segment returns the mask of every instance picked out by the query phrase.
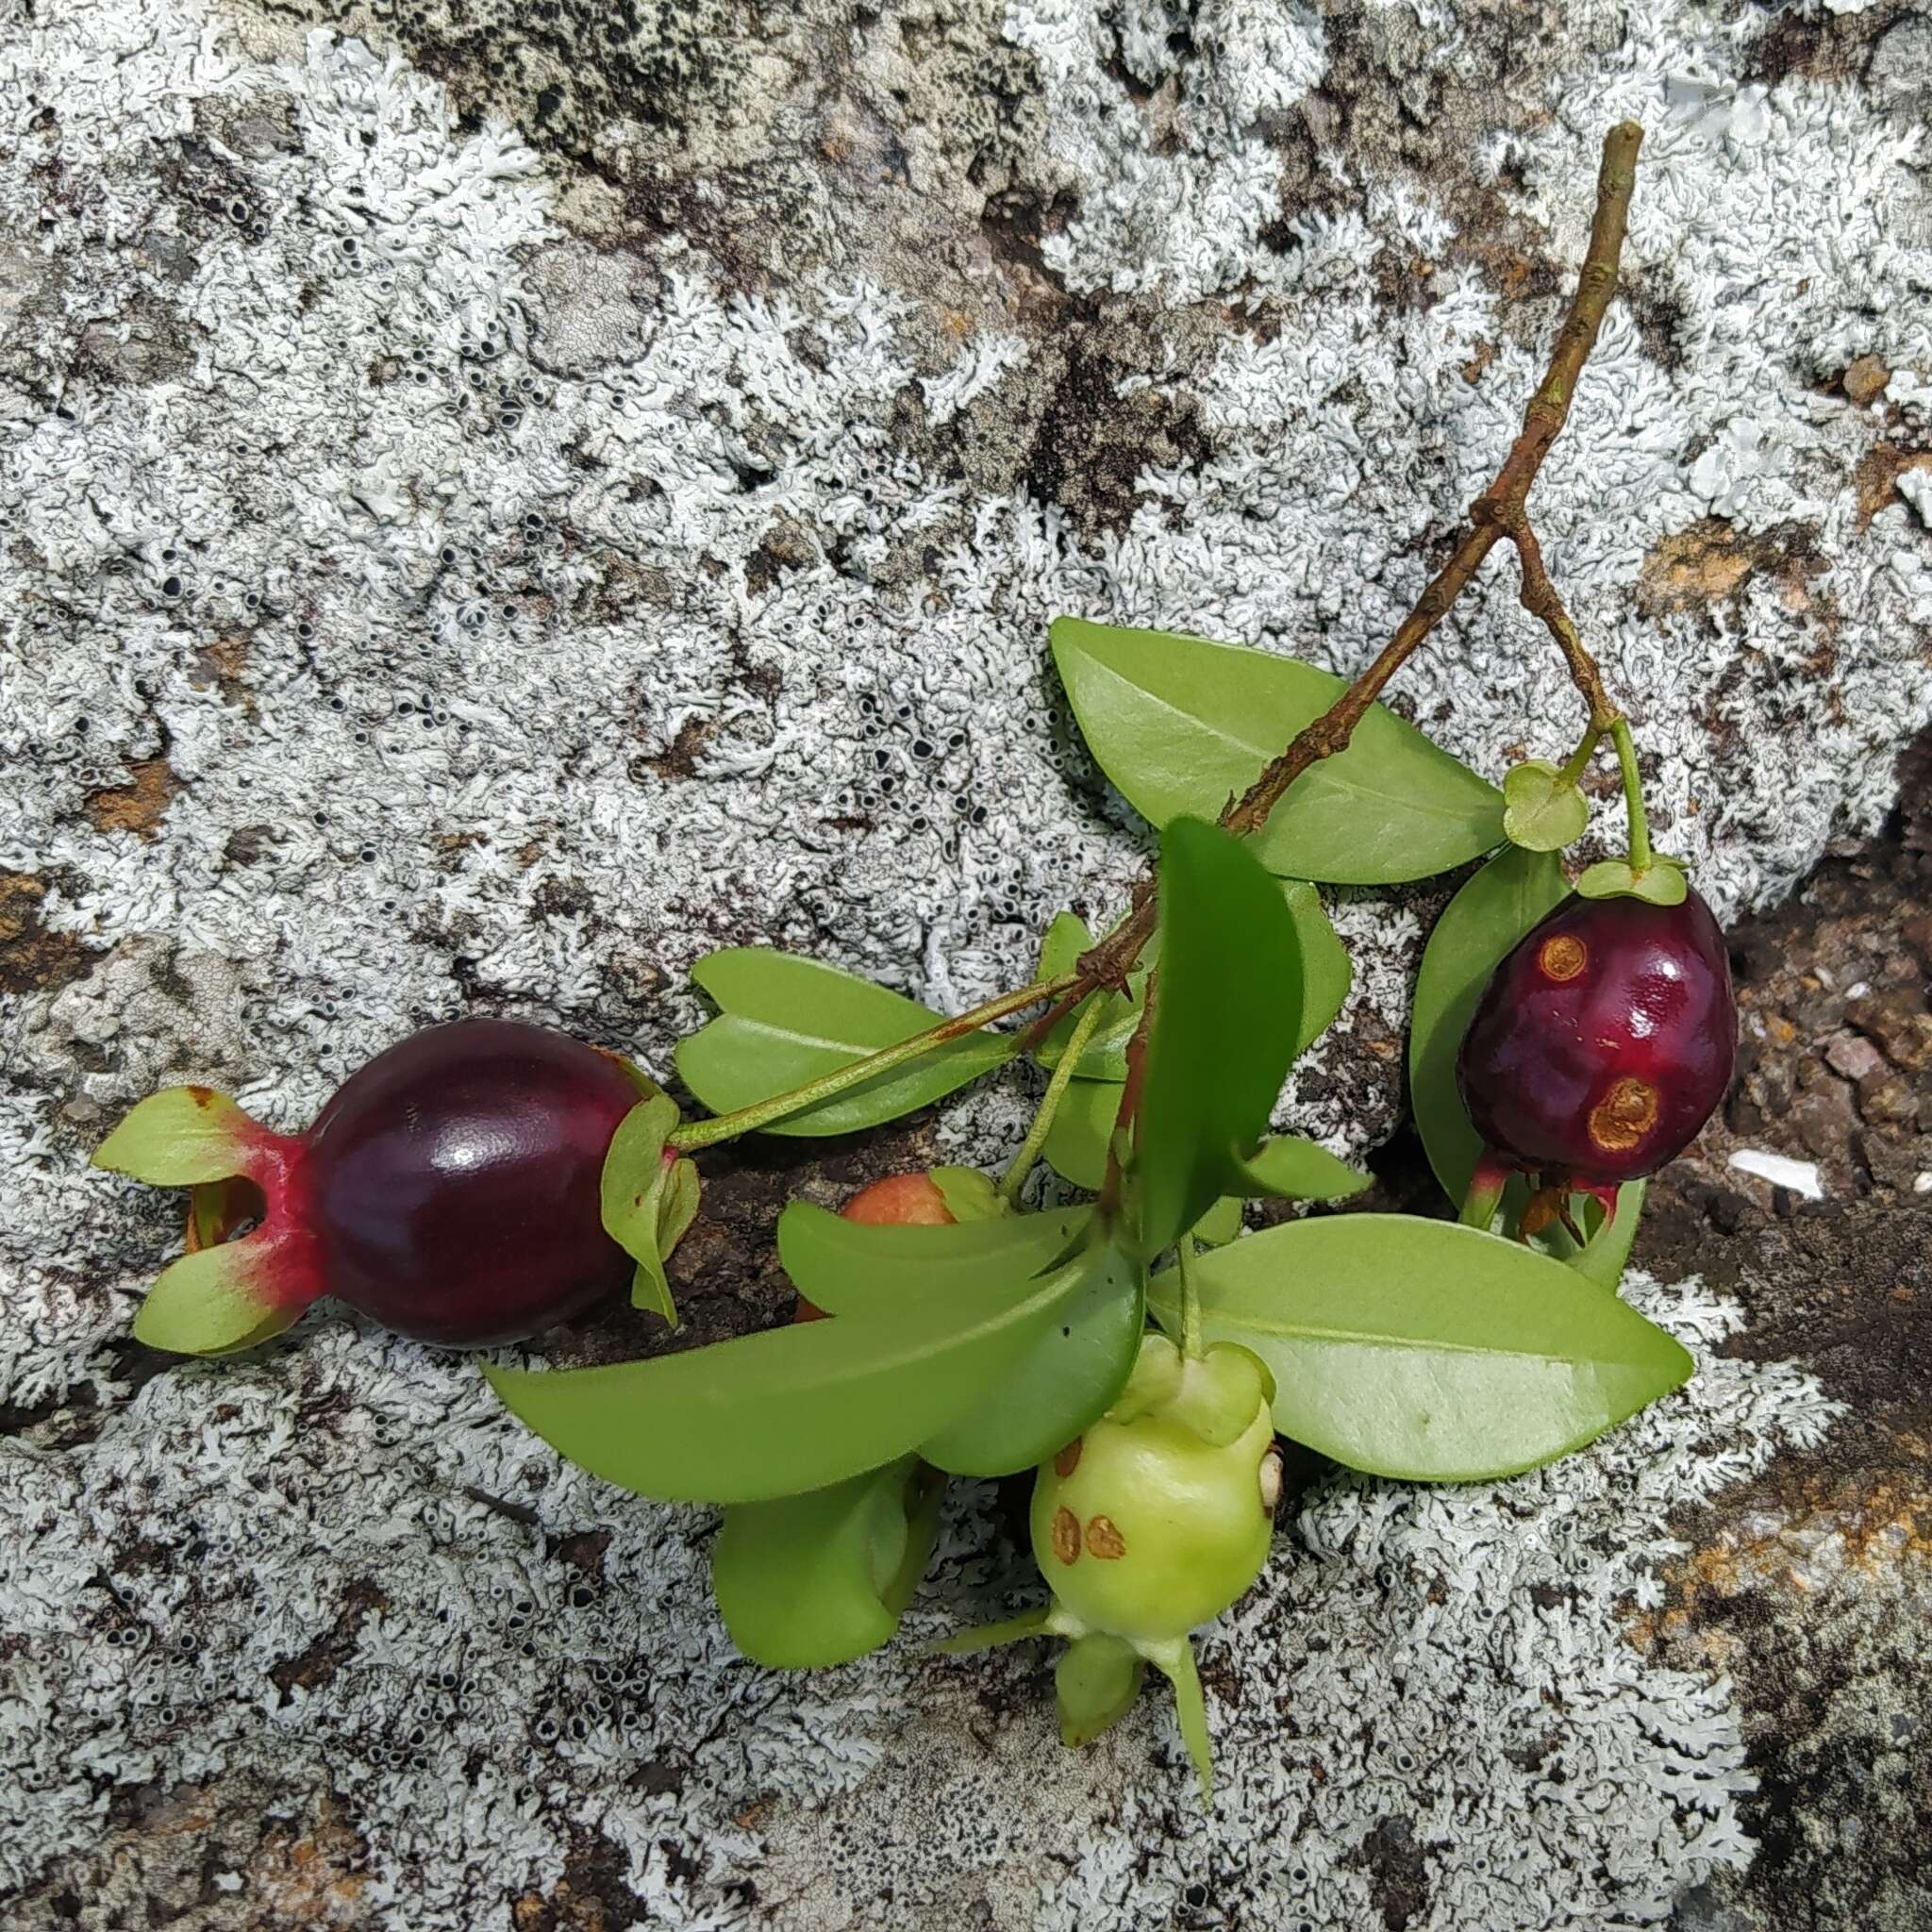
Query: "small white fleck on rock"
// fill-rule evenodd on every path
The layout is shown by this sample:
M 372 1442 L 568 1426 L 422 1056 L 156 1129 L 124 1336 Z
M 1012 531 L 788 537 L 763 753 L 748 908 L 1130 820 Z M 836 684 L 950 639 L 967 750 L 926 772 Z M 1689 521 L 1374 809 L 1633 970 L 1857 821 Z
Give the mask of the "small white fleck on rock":
M 1817 1163 L 1799 1160 L 1763 1150 L 1742 1149 L 1732 1154 L 1729 1163 L 1731 1167 L 1814 1200 L 1823 1200 L 1824 1193 Z

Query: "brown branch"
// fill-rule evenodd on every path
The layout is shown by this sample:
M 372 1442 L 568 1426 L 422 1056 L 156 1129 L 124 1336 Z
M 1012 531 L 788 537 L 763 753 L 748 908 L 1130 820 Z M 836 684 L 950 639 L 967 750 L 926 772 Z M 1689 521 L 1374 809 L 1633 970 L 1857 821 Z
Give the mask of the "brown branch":
M 1257 831 L 1295 780 L 1317 762 L 1340 753 L 1381 691 L 1446 614 L 1498 541 L 1507 537 L 1516 544 L 1524 571 L 1524 602 L 1551 627 L 1600 731 L 1620 715 L 1605 693 L 1600 674 L 1551 587 L 1524 511 L 1527 494 L 1555 439 L 1564 425 L 1581 369 L 1594 345 L 1617 278 L 1642 128 L 1628 121 L 1611 128 L 1604 142 L 1591 236 L 1576 290 L 1541 384 L 1525 408 L 1523 427 L 1489 491 L 1471 505 L 1471 527 L 1377 658 L 1328 711 L 1307 726 L 1220 818 L 1224 827 L 1241 836 Z M 1129 917 L 1077 961 L 1083 988 L 1124 988 L 1127 972 L 1153 932 L 1157 915 L 1153 893 L 1143 884 Z

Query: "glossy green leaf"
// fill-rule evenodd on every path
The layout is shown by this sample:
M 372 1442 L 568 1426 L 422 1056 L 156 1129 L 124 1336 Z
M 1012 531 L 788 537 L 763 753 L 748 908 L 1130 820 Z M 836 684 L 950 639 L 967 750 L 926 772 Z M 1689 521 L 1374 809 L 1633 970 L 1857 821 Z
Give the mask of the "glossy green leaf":
M 1296 924 L 1278 889 L 1248 849 L 1213 825 L 1184 816 L 1172 821 L 1162 833 L 1160 867 L 1160 969 L 1139 1124 L 1138 1169 L 1144 1252 L 1152 1255 L 1168 1246 L 1226 1193 L 1240 1191 L 1239 1161 L 1262 1137 L 1293 1053 L 1303 1006 Z
M 1152 631 L 1124 629 L 1062 617 L 1050 629 L 1054 657 L 1084 737 L 1102 769 L 1135 808 L 1159 827 L 1180 815 L 1215 820 L 1231 797 L 1240 797 L 1297 733 L 1332 706 L 1345 689 L 1344 680 L 1297 661 L 1260 651 Z M 1384 883 L 1424 876 L 1464 863 L 1502 841 L 1502 794 L 1395 715 L 1377 705 L 1363 718 L 1348 749 L 1307 772 L 1274 811 L 1255 845 L 1269 869 L 1285 875 L 1346 883 Z
M 175 1086 L 159 1091 L 136 1105 L 94 1152 L 92 1164 L 156 1185 L 184 1186 L 230 1178 L 245 1170 L 250 1144 L 271 1137 L 229 1096 L 204 1086 Z
M 1582 1249 L 1567 1257 L 1567 1265 L 1599 1286 L 1615 1292 L 1620 1286 L 1641 1217 L 1648 1184 L 1643 1179 L 1623 1185 L 1617 1191 L 1617 1212 L 1591 1230 Z
M 1237 1164 L 1242 1180 L 1237 1191 L 1245 1197 L 1267 1197 L 1298 1200 L 1334 1200 L 1357 1194 L 1372 1185 L 1372 1176 L 1347 1165 L 1317 1143 L 1300 1136 L 1283 1135 L 1266 1138 L 1254 1154 Z
M 1688 1379 L 1693 1362 L 1679 1343 L 1620 1300 L 1578 1280 L 1574 1271 L 1524 1245 L 1455 1224 L 1391 1215 L 1349 1215 L 1291 1222 L 1200 1257 L 1192 1263 L 1206 1337 L 1237 1341 L 1257 1354 L 1276 1376 L 1274 1414 L 1280 1433 L 1362 1472 L 1413 1480 L 1472 1480 L 1505 1475 L 1546 1462 L 1580 1446 Z M 1149 1286 L 1156 1310 L 1175 1307 L 1179 1277 L 1170 1271 Z
M 980 1403 L 921 1445 L 921 1453 L 939 1468 L 961 1475 L 1000 1476 L 1033 1467 L 1058 1451 L 1109 1407 L 1132 1371 L 1145 1325 L 1142 1269 L 1120 1250 L 1103 1244 L 1067 1265 L 1065 1273 L 1078 1278 L 1076 1291 L 1064 1305 L 1059 1322 L 1042 1329 Z
M 1016 1214 L 949 1225 L 894 1225 L 855 1223 L 808 1202 L 792 1201 L 780 1215 L 777 1231 L 779 1260 L 797 1291 L 828 1314 L 860 1316 L 900 1309 L 912 1295 L 941 1300 L 965 1292 L 1023 1283 L 1058 1261 L 1091 1217 L 1091 1208 L 1083 1205 L 1035 1214 Z
M 491 1383 L 510 1411 L 570 1459 L 608 1481 L 659 1500 L 724 1503 L 758 1501 L 823 1488 L 894 1459 L 990 1396 L 1011 1364 L 1064 1309 L 1078 1287 L 1078 1276 L 1058 1276 L 1013 1287 L 962 1289 L 945 1296 L 910 1296 L 856 1318 L 802 1323 L 664 1357 L 587 1369 L 536 1373 L 485 1367 Z
M 1456 1064 L 1461 1041 L 1484 990 L 1498 964 L 1516 943 L 1568 894 L 1561 867 L 1555 856 L 1507 846 L 1463 885 L 1441 916 L 1424 950 L 1415 991 L 1409 1051 L 1411 1103 L 1431 1166 L 1453 1203 L 1461 1204 L 1481 1152 L 1481 1142 L 1469 1120 L 1457 1084 Z
M 932 1555 L 944 1484 L 939 1474 L 910 1455 L 830 1487 L 800 1495 L 727 1507 L 711 1557 L 713 1591 L 721 1613 L 736 1647 L 754 1661 L 771 1668 L 820 1668 L 844 1663 L 888 1641 Z
M 1104 1181 L 1108 1141 L 1118 1115 L 1124 1089 L 1118 1082 L 1074 1079 L 1066 1089 L 1048 1132 L 1042 1150 L 1045 1159 L 1057 1174 L 1075 1186 L 1098 1192 Z
M 1058 1659 L 1055 1674 L 1057 1702 L 1062 1742 L 1075 1749 L 1094 1740 L 1124 1716 L 1139 1696 L 1147 1671 L 1146 1659 L 1122 1638 L 1104 1633 L 1094 1633 L 1075 1639 Z
M 714 1112 L 729 1112 L 789 1091 L 939 1024 L 942 1016 L 894 992 L 828 966 L 761 946 L 721 950 L 697 962 L 692 978 L 721 1007 L 720 1016 L 678 1043 L 675 1058 L 680 1075 L 693 1093 Z M 820 1137 L 874 1126 L 926 1106 L 999 1064 L 1011 1052 L 1010 1039 L 982 1029 L 771 1125 L 766 1131 L 785 1136 Z
M 681 1119 L 675 1103 L 660 1092 L 641 1100 L 620 1124 L 608 1149 L 601 1174 L 600 1206 L 603 1228 L 637 1262 L 632 1290 L 633 1306 L 653 1310 L 675 1325 L 678 1320 L 663 1263 L 694 1217 L 698 1201 L 697 1170 L 688 1158 L 664 1161 L 665 1141 Z
M 1511 844 L 1536 852 L 1558 852 L 1581 837 L 1589 824 L 1589 804 L 1579 785 L 1564 778 L 1556 764 L 1542 759 L 1528 759 L 1511 769 L 1506 775 L 1503 790 L 1505 801 L 1504 830 Z
M 1283 880 L 1282 891 L 1295 924 L 1302 961 L 1302 1002 L 1295 1051 L 1298 1056 L 1327 1029 L 1343 1008 L 1352 982 L 1352 961 L 1314 886 L 1304 879 Z
M 1629 895 L 1667 908 L 1683 903 L 1690 891 L 1683 861 L 1658 854 L 1648 868 L 1639 873 L 1626 859 L 1606 859 L 1589 867 L 1577 880 L 1575 890 L 1580 896 L 1592 900 Z

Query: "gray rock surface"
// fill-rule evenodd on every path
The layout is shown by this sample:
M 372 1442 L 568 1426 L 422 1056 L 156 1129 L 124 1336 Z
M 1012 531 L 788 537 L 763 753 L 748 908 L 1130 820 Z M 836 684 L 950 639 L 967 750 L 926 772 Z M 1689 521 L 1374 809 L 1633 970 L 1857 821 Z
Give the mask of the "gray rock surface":
M 539 1017 L 668 1068 L 698 956 L 746 940 L 806 949 L 954 1008 L 1018 980 L 1052 911 L 1117 906 L 1147 841 L 1074 742 L 1042 646 L 1058 611 L 1203 632 L 1356 669 L 1405 610 L 1509 441 L 1580 255 L 1601 130 L 1625 113 L 1649 126 L 1626 282 L 1535 501 L 1549 563 L 1638 723 L 1659 829 L 1727 919 L 1768 907 L 1894 804 L 1896 754 L 1932 714 L 1932 210 L 1923 156 L 1924 17 L 1903 5 L 1790 10 L 1058 0 L 498 6 L 46 0 L 0 25 L 1 992 L 8 1033 L 0 1123 L 0 1897 L 22 1926 L 870 1926 L 1583 1927 L 1760 1924 L 1751 1887 L 1766 1736 L 1814 1725 L 1828 1808 L 1791 1826 L 1857 1860 L 1923 1829 L 1907 1797 L 1844 1829 L 1842 1755 L 1875 1737 L 1829 1673 L 1802 1712 L 1673 1615 L 1740 1484 L 1807 1536 L 1851 1656 L 1905 1687 L 1925 1589 L 1908 1541 L 1867 1590 L 1841 1522 L 1776 1485 L 1864 1415 L 1802 1324 L 1767 1353 L 1761 1278 L 1698 1279 L 1704 1251 L 1658 1253 L 1630 1291 L 1704 1362 L 1689 1391 L 1557 1471 L 1469 1491 L 1312 1475 L 1265 1587 L 1205 1645 L 1224 1790 L 1204 1820 L 1156 1699 L 1088 1755 L 1059 1752 L 1039 1657 L 921 1663 L 910 1648 L 802 1682 L 736 1659 L 708 1607 L 708 1519 L 607 1491 L 507 1424 L 473 1369 L 320 1310 L 259 1358 L 174 1365 L 125 1340 L 176 1205 L 85 1171 L 105 1121 L 162 1078 L 210 1078 L 280 1126 L 304 1122 L 346 1071 L 414 1024 L 473 1009 Z M 832 1197 L 871 1162 L 1009 1152 L 1027 1097 L 1018 1073 L 871 1150 L 725 1155 L 679 1267 L 698 1340 L 780 1306 L 758 1236 L 787 1191 Z M 1404 679 L 1397 705 L 1485 773 L 1574 740 L 1574 698 L 1498 568 Z M 1351 1007 L 1290 1090 L 1286 1118 L 1359 1153 L 1395 1124 L 1407 979 L 1441 891 L 1333 896 L 1358 969 Z M 1027 1583 L 1008 1496 L 964 1485 L 913 1638 L 996 1610 Z M 636 1352 L 643 1334 L 616 1317 L 558 1339 L 565 1359 Z M 1907 1876 L 1873 1894 L 1880 1932 L 1924 1924 Z M 1922 1294 L 1923 1248 L 1903 1238 L 1887 1282 Z M 1891 1688 L 1903 1754 L 1925 1707 Z

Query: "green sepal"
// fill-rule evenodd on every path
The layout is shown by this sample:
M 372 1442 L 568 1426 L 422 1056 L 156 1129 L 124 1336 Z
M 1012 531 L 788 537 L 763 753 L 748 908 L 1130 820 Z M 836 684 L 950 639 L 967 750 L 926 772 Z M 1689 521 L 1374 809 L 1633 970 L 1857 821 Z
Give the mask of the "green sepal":
M 1244 1185 L 1244 1197 L 1324 1201 L 1343 1198 L 1361 1192 L 1373 1184 L 1371 1176 L 1347 1165 L 1313 1141 L 1299 1136 L 1280 1135 L 1265 1138 L 1251 1156 L 1234 1162 Z
M 1641 1179 L 1619 1187 L 1615 1215 L 1604 1218 L 1588 1235 L 1584 1247 L 1564 1257 L 1567 1265 L 1595 1283 L 1614 1292 L 1618 1291 L 1642 1213 L 1648 1183 Z M 1593 1201 L 1588 1205 L 1601 1214 L 1601 1206 Z
M 1575 781 L 1565 779 L 1557 765 L 1544 759 L 1528 759 L 1509 770 L 1503 783 L 1505 836 L 1515 845 L 1533 852 L 1558 851 L 1574 842 L 1587 829 L 1590 812 L 1588 800 Z
M 1606 859 L 1589 867 L 1575 882 L 1574 891 L 1582 897 L 1598 900 L 1628 895 L 1666 908 L 1683 903 L 1689 891 L 1685 861 L 1657 853 L 1649 866 L 1640 872 L 1626 859 Z
M 749 1659 L 771 1668 L 822 1668 L 851 1661 L 889 1641 L 930 1560 L 937 1535 L 945 1480 L 917 1457 L 909 1455 L 871 1472 L 806 1494 L 726 1507 L 713 1553 L 713 1592 L 733 1642 Z
M 665 1161 L 666 1141 L 680 1122 L 678 1108 L 668 1096 L 657 1091 L 638 1103 L 619 1124 L 607 1152 L 601 1177 L 601 1217 L 605 1231 L 638 1262 L 632 1287 L 632 1305 L 657 1312 L 675 1326 L 678 1319 L 663 1264 L 696 1214 L 700 1184 L 694 1163 L 687 1157 Z
M 154 1185 L 185 1186 L 230 1178 L 246 1170 L 249 1143 L 266 1139 L 268 1133 L 229 1096 L 203 1086 L 175 1086 L 159 1091 L 138 1104 L 92 1154 L 92 1164 Z
M 929 1176 L 957 1224 L 1006 1217 L 1014 1211 L 989 1176 L 977 1169 L 957 1166 L 940 1166 L 929 1169 Z
M 302 1305 L 279 1306 L 269 1301 L 261 1291 L 258 1274 L 269 1250 L 261 1236 L 251 1237 L 240 1241 L 199 1250 L 172 1263 L 153 1284 L 136 1315 L 132 1331 L 137 1341 L 173 1353 L 203 1357 L 236 1353 L 254 1346 L 291 1326 L 303 1311 Z
M 1181 1737 L 1197 1774 L 1203 1807 L 1211 1807 L 1213 1788 L 1211 1746 L 1203 1691 L 1190 1637 L 1183 1636 L 1148 1650 L 1148 1658 L 1167 1676 L 1174 1690 Z
M 1122 1639 L 1103 1632 L 1075 1639 L 1058 1659 L 1054 1675 L 1062 1742 L 1071 1749 L 1084 1746 L 1111 1727 L 1132 1707 L 1143 1685 L 1148 1662 L 1133 1646 Z

